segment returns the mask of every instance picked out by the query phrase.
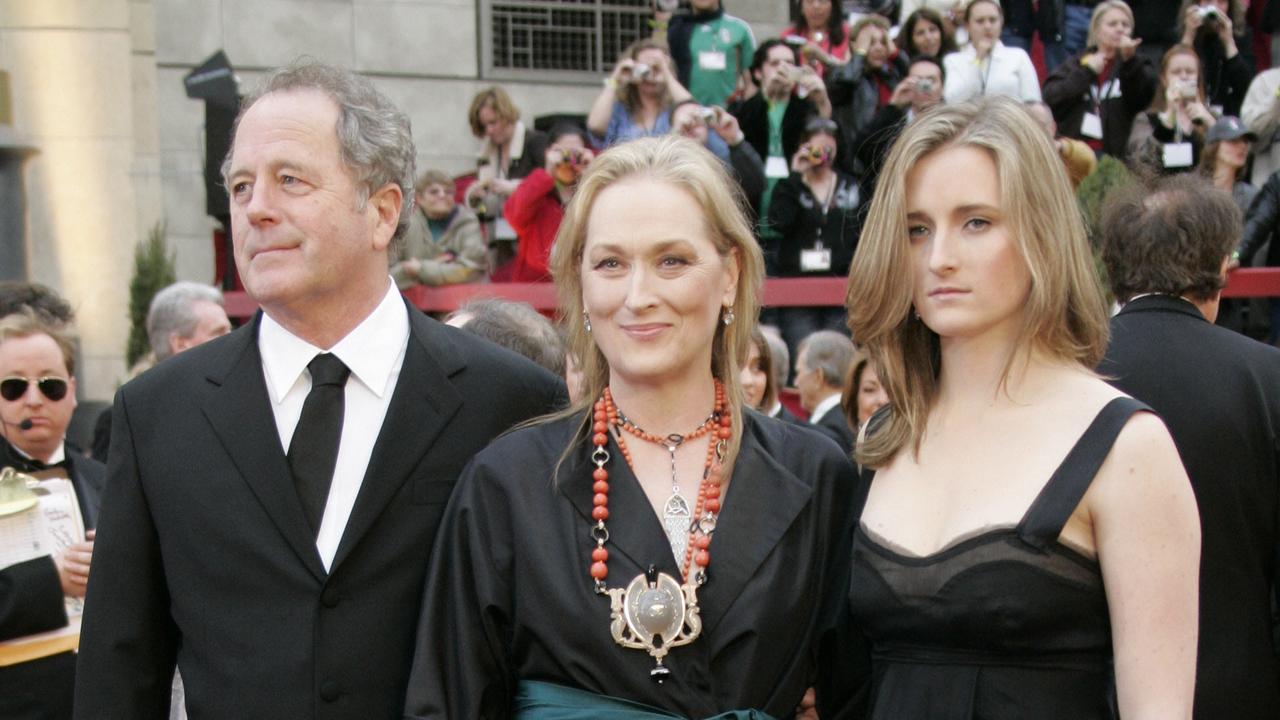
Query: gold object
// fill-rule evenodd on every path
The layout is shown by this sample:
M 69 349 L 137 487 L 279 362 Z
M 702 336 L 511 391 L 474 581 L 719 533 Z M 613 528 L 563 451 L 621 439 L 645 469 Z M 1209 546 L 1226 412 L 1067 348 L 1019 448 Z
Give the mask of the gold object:
M 0 468 L 0 517 L 12 515 L 24 512 L 35 506 L 38 502 L 38 493 L 35 487 L 38 482 L 36 478 L 19 472 L 11 467 Z
M 659 682 L 671 671 L 663 664 L 663 659 L 671 648 L 689 644 L 699 637 L 702 627 L 697 598 L 697 587 L 695 582 L 678 583 L 670 574 L 656 572 L 651 566 L 647 573 L 636 576 L 625 588 L 614 588 L 605 590 L 611 599 L 611 631 L 615 641 L 624 648 L 645 650 L 655 659 L 656 665 L 649 675 Z

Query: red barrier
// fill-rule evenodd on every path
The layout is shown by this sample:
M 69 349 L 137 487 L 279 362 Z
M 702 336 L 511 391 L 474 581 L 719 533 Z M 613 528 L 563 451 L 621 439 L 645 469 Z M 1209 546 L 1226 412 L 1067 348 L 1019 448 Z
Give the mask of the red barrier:
M 556 304 L 555 289 L 551 283 L 487 283 L 432 287 L 418 286 L 404 292 L 414 305 L 427 312 L 450 312 L 473 297 L 496 297 L 525 302 L 542 312 L 554 311 Z M 832 277 L 828 278 L 772 278 L 765 281 L 763 303 L 770 307 L 807 306 L 839 306 L 844 304 L 846 278 Z M 1223 292 L 1224 297 L 1280 297 L 1280 267 L 1238 269 L 1228 276 L 1228 285 Z M 247 318 L 256 311 L 257 305 L 244 291 L 226 293 L 226 310 L 233 318 Z

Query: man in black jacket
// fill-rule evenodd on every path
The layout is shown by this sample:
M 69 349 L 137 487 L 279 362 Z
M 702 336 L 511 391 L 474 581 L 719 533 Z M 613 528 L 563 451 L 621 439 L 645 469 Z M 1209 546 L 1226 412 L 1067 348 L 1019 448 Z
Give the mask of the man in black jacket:
M 33 551 L 31 543 L 6 537 L 5 554 L 22 553 L 23 559 L 0 570 L 0 640 L 10 640 L 69 627 L 67 598 L 83 598 L 93 553 L 93 537 L 105 468 L 65 443 L 66 430 L 75 407 L 74 347 L 66 328 L 41 307 L 21 306 L 0 320 L 0 468 L 10 468 L 41 480 L 48 498 L 34 497 L 41 504 L 3 517 L 10 531 L 25 513 L 56 510 L 59 493 L 69 492 L 62 516 L 69 518 L 65 532 L 79 534 L 79 527 L 88 529 L 87 538 L 67 537 L 68 546 L 59 551 L 56 544 Z M 28 655 L 14 647 L 0 648 L 0 716 L 9 720 L 70 719 L 75 672 L 75 633 L 69 630 L 57 638 L 52 637 Z
M 109 477 L 86 607 L 76 684 L 76 718 L 167 719 L 175 662 L 181 671 L 191 718 L 368 720 L 401 719 L 425 573 L 440 518 L 463 466 L 494 437 L 526 419 L 553 409 L 564 397 L 563 383 L 533 363 L 469 334 L 441 325 L 405 303 L 388 275 L 388 247 L 402 238 L 412 209 L 414 147 L 407 117 L 366 79 L 332 66 L 307 61 L 271 74 L 242 107 L 225 170 L 238 270 L 263 312 L 241 329 L 170 358 L 121 388 L 115 400 Z
M 1114 294 L 1125 306 L 1112 321 L 1111 342 L 1099 372 L 1123 391 L 1150 405 L 1165 421 L 1181 455 L 1199 505 L 1202 527 L 1199 648 L 1196 678 L 1195 717 L 1246 720 L 1273 718 L 1280 703 L 1280 661 L 1272 645 L 1273 622 L 1271 604 L 1277 578 L 1276 553 L 1280 545 L 1277 511 L 1280 506 L 1280 351 L 1213 324 L 1228 257 L 1239 230 L 1239 212 L 1231 196 L 1189 176 L 1174 176 L 1151 188 L 1133 187 L 1107 207 L 1103 221 L 1104 258 Z

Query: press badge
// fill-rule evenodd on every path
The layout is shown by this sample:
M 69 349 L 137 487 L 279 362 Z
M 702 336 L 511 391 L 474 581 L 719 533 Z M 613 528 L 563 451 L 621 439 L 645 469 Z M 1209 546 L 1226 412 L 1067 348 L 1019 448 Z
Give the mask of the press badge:
M 726 53 L 719 51 L 701 51 L 699 54 L 699 65 L 701 69 L 718 71 L 726 69 L 727 65 Z
M 1182 142 L 1180 143 L 1167 143 L 1163 144 L 1163 166 L 1167 168 L 1177 168 L 1190 167 L 1193 162 L 1193 151 L 1192 144 L 1188 142 Z
M 776 179 L 783 179 L 789 177 L 789 167 L 785 158 L 778 156 L 769 156 L 766 162 L 765 173 L 767 178 Z
M 1096 113 L 1086 112 L 1083 117 L 1081 127 L 1081 134 L 1087 137 L 1095 139 L 1102 139 L 1103 135 L 1103 130 L 1100 118 Z
M 820 247 L 812 249 L 802 249 L 800 257 L 800 267 L 803 272 L 825 272 L 831 270 L 831 250 Z

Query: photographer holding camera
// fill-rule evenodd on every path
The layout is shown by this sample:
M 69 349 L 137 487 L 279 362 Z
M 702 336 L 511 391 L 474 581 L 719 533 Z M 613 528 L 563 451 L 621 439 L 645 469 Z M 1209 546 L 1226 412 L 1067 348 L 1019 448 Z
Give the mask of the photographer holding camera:
M 769 224 L 780 237 L 763 239 L 761 245 L 767 257 L 775 259 L 776 275 L 783 277 L 846 276 L 860 235 L 862 198 L 857 179 L 836 168 L 839 127 L 831 120 L 813 118 L 806 124 L 799 147 L 790 160 L 791 174 L 774 188 L 768 211 Z M 790 307 L 780 309 L 778 319 L 783 338 L 794 351 L 800 340 L 817 330 L 829 329 L 844 332 L 846 315 L 843 307 Z
M 1136 165 L 1144 165 L 1154 174 L 1164 175 L 1188 172 L 1199 163 L 1205 135 L 1216 119 L 1206 105 L 1198 57 L 1191 46 L 1179 44 L 1170 48 L 1162 59 L 1158 85 L 1151 107 L 1135 118 L 1129 139 L 1128 152 L 1131 162 Z
M 527 282 L 549 281 L 548 261 L 566 206 L 575 192 L 579 178 L 594 158 L 585 131 L 572 123 L 561 123 L 553 127 L 549 136 L 551 142 L 546 152 L 545 167 L 533 170 L 506 201 L 503 213 L 518 233 L 519 244 L 509 273 L 495 274 L 494 281 Z
M 677 80 L 670 55 L 660 42 L 650 39 L 642 39 L 629 46 L 618 61 L 588 113 L 587 128 L 595 138 L 597 147 L 607 148 L 618 143 L 639 138 L 666 134 L 671 128 L 671 110 L 675 104 L 691 97 L 689 91 Z
M 911 61 L 907 76 L 894 88 L 888 104 L 877 112 L 855 152 L 853 164 L 856 176 L 862 179 L 862 188 L 866 204 L 870 201 L 881 168 L 890 148 L 908 124 L 927 110 L 943 102 L 946 74 L 939 59 L 932 56 L 918 56 Z
M 701 105 L 691 99 L 676 105 L 672 112 L 672 132 L 694 140 L 705 147 L 728 165 L 732 175 L 742 190 L 752 210 L 752 220 L 758 217 L 760 200 L 766 186 L 764 163 L 760 156 L 746 139 L 735 116 L 719 107 Z
M 1184 0 L 1179 16 L 1182 27 L 1180 43 L 1193 47 L 1201 62 L 1205 97 L 1215 116 L 1240 115 L 1241 105 L 1254 74 L 1254 64 L 1250 53 L 1251 42 L 1239 0 Z

